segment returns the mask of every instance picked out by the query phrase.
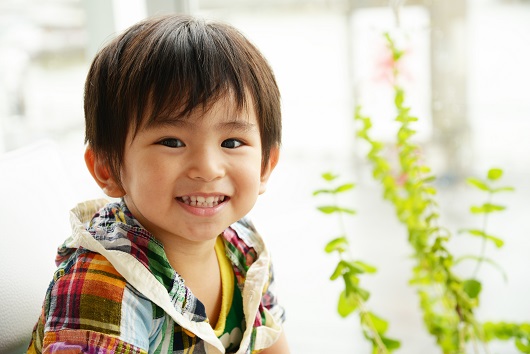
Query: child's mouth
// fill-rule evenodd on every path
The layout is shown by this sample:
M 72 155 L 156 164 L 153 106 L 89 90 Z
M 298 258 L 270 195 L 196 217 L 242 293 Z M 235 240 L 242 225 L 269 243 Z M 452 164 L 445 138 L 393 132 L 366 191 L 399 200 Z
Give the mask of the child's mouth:
M 195 196 L 189 195 L 191 196 L 187 196 L 177 197 L 176 200 L 183 203 L 194 207 L 211 208 L 216 206 L 228 199 L 229 198 L 223 195 L 211 196 L 203 197 L 205 196 Z

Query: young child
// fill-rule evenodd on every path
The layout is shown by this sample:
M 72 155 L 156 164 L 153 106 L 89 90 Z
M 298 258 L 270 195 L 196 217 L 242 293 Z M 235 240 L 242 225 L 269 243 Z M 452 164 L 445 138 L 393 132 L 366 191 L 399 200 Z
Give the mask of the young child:
M 273 276 L 270 257 L 262 239 L 245 216 L 252 208 L 278 161 L 281 136 L 280 95 L 271 69 L 262 55 L 243 35 L 228 25 L 208 22 L 185 16 L 172 15 L 144 21 L 133 26 L 103 48 L 94 59 L 87 77 L 85 89 L 86 149 L 85 158 L 89 171 L 103 191 L 117 202 L 91 201 L 80 204 L 71 212 L 72 234 L 59 249 L 56 261 L 58 268 L 48 289 L 42 312 L 33 332 L 28 353 L 258 353 L 289 353 L 282 327 L 284 313 L 273 291 Z

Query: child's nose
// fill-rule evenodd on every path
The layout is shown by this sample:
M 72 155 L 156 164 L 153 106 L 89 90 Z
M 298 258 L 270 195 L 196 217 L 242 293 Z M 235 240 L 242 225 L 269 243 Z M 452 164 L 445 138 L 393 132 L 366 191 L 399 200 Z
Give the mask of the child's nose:
M 189 178 L 201 180 L 208 182 L 221 178 L 224 174 L 223 160 L 221 154 L 217 149 L 205 146 L 197 150 L 191 157 L 188 173 Z

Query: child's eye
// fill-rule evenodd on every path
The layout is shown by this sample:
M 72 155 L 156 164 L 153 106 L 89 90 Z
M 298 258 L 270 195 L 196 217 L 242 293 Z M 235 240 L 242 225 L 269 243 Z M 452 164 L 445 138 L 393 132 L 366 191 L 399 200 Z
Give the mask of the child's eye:
M 158 142 L 158 144 L 166 146 L 172 148 L 177 148 L 184 147 L 185 145 L 181 140 L 174 138 L 167 138 Z
M 221 144 L 221 147 L 226 148 L 233 149 L 242 146 L 243 144 L 242 142 L 236 139 L 226 139 L 228 140 L 224 140 Z

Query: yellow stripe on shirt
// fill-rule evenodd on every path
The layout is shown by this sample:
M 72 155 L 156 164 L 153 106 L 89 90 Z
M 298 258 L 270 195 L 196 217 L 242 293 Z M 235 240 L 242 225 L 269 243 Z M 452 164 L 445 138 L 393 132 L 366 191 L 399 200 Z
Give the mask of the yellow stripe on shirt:
M 227 317 L 231 307 L 232 303 L 234 288 L 234 276 L 232 267 L 230 262 L 226 255 L 224 242 L 222 237 L 218 237 L 215 245 L 215 249 L 220 268 L 222 288 L 222 298 L 221 309 L 217 323 L 214 329 L 214 334 L 218 337 L 222 335 L 224 331 Z

